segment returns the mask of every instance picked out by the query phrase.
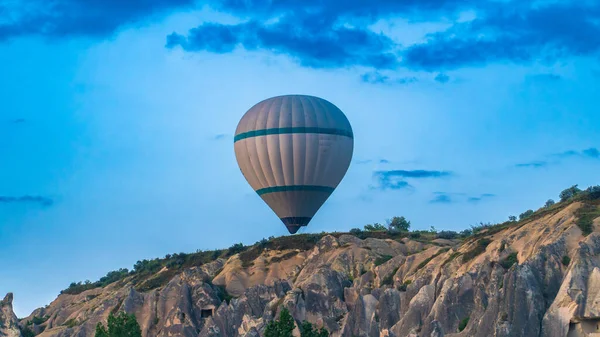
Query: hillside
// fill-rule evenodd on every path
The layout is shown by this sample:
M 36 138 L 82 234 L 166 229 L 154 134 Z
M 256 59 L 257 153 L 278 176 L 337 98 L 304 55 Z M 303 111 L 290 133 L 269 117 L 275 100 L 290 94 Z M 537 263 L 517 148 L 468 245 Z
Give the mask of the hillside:
M 484 225 L 462 233 L 387 231 L 372 225 L 371 231 L 353 230 L 349 233 L 329 233 L 287 236 L 265 240 L 248 247 L 235 245 L 226 250 L 169 255 L 162 259 L 137 262 L 133 271 L 123 270 L 112 272 L 97 282 L 73 284 L 48 305 L 18 321 L 12 312 L 12 295 L 1 302 L 0 336 L 20 336 L 17 323 L 26 336 L 55 337 L 92 336 L 96 323 L 106 320 L 109 313 L 123 310 L 135 314 L 145 336 L 246 336 L 251 337 L 262 336 L 265 323 L 273 319 L 283 307 L 287 308 L 298 322 L 305 320 L 327 329 L 332 336 L 458 337 L 477 336 L 600 336 L 600 189 L 596 187 L 569 197 L 563 201 L 522 215 L 520 219 L 494 225 Z

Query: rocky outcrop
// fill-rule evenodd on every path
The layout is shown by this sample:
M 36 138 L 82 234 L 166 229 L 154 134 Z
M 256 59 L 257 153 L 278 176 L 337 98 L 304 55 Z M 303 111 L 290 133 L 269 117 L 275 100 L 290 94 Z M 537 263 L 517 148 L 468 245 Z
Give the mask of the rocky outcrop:
M 0 300 L 0 337 L 22 337 L 21 332 L 19 328 L 19 322 L 16 315 L 13 311 L 12 303 L 13 299 L 13 294 L 9 292 L 1 302 Z
M 61 295 L 47 307 L 39 309 L 20 322 L 21 326 L 29 326 L 42 337 L 92 336 L 95 325 L 106 320 L 111 312 L 122 310 L 135 314 L 145 337 L 182 336 L 205 337 L 262 337 L 266 324 L 279 314 L 282 308 L 287 308 L 298 323 L 306 320 L 329 331 L 332 337 L 425 337 L 592 336 L 600 331 L 600 231 L 584 236 L 576 223 L 577 202 L 532 219 L 481 232 L 462 241 L 454 239 L 416 240 L 405 237 L 361 238 L 347 234 L 324 236 L 309 249 L 296 248 L 262 251 L 253 255 L 253 260 L 238 254 L 171 275 L 167 267 L 147 278 L 146 283 L 172 275 L 165 284 L 147 291 L 137 290 L 135 278 L 131 277 L 104 287 L 88 290 L 76 295 Z M 3 333 L 19 337 L 19 329 L 8 299 L 2 302 Z

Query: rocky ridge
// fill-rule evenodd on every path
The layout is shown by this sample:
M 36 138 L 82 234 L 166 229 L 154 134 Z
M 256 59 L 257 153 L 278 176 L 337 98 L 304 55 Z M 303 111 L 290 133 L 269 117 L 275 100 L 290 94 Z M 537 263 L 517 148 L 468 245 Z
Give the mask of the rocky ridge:
M 200 337 L 261 337 L 266 324 L 285 306 L 299 323 L 304 320 L 326 328 L 333 337 L 372 337 L 557 336 L 600 336 L 600 218 L 594 217 L 590 235 L 577 225 L 583 210 L 598 206 L 597 200 L 592 203 L 579 201 L 550 207 L 524 220 L 487 228 L 465 239 L 425 239 L 405 234 L 365 233 L 354 235 L 340 233 L 312 236 L 299 244 L 273 245 L 264 242 L 237 253 L 219 256 L 209 262 L 176 270 L 166 266 L 142 279 L 133 275 L 107 285 L 72 294 L 64 293 L 46 307 L 37 309 L 29 316 L 18 321 L 12 312 L 10 295 L 3 301 L 0 316 L 0 336 L 21 337 L 18 326 L 42 337 L 92 336 L 96 323 L 106 320 L 109 313 L 122 310 L 135 314 L 145 337 L 181 336 Z M 270 240 L 300 240 L 305 237 L 297 236 Z

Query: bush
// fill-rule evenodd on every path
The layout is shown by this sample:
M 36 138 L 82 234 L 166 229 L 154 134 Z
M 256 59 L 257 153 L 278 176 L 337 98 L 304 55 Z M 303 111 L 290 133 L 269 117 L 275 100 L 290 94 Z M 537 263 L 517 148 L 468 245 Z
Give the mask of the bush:
M 18 328 L 20 329 L 22 337 L 34 337 L 35 335 L 34 331 L 32 330 L 28 327 L 22 327 Z M 0 324 L 0 327 L 2 327 L 2 324 Z M 0 323 L 2 323 L 1 320 Z
M 399 269 L 399 267 L 397 267 L 391 272 L 393 273 L 388 274 L 381 282 L 381 286 L 388 285 L 393 285 L 393 279 L 395 275 Z
M 470 319 L 471 318 L 467 317 L 460 322 L 458 327 L 459 331 L 460 332 L 464 330 L 468 324 Z
M 230 256 L 240 253 L 245 250 L 245 246 L 241 243 L 235 243 L 237 244 L 233 244 L 232 246 L 228 248 L 228 253 L 226 253 Z
M 474 258 L 484 252 L 487 247 L 491 242 L 492 241 L 486 238 L 481 238 L 470 251 L 466 252 L 463 256 L 463 262 L 466 262 Z
M 410 221 L 406 220 L 403 216 L 399 217 L 395 216 L 397 217 L 394 217 L 388 221 L 388 227 L 391 232 L 405 232 L 409 231 L 410 227 Z
M 112 312 L 108 318 L 106 328 L 100 321 L 96 326 L 95 337 L 141 337 L 142 335 L 140 327 L 136 319 L 135 315 L 121 311 L 115 316 Z
M 379 257 L 374 261 L 375 266 L 378 266 L 383 264 L 393 258 L 393 256 L 387 255 L 383 255 Z
M 440 250 L 430 257 L 421 262 L 417 267 L 415 271 L 417 271 L 424 267 L 432 260 L 436 257 L 450 250 L 450 248 L 445 248 Z
M 547 200 L 544 206 L 545 207 L 547 208 L 553 206 L 555 203 L 555 201 L 551 199 L 550 199 L 548 200 Z
M 386 231 L 387 229 L 386 227 L 378 223 L 374 223 L 376 224 L 369 224 L 364 226 L 364 230 L 370 232 L 382 231 Z
M 571 258 L 569 256 L 565 255 L 562 259 L 562 263 L 564 266 L 568 266 L 570 263 L 571 262 Z
M 411 280 L 408 280 L 404 281 L 402 285 L 400 285 L 398 290 L 404 292 L 408 289 L 407 288 L 412 282 Z
M 581 230 L 583 235 L 586 236 L 593 232 L 593 220 L 600 216 L 600 211 L 597 206 L 588 204 L 584 204 L 583 206 L 576 211 L 577 221 L 576 223 Z
M 307 321 L 303 321 L 301 325 L 299 327 L 301 335 L 301 337 L 328 337 L 329 335 L 328 331 L 326 329 L 322 328 L 318 330 L 311 323 Z
M 419 232 L 412 232 L 409 234 L 409 238 L 414 239 L 419 239 L 421 237 L 421 233 Z
M 561 201 L 562 202 L 566 201 L 574 197 L 580 193 L 581 191 L 578 187 L 578 185 L 574 185 L 562 191 L 559 196 Z
M 517 217 L 513 215 L 512 215 L 508 217 L 509 221 L 511 222 L 515 222 L 517 221 Z
M 503 259 L 500 263 L 505 269 L 509 269 L 514 263 L 518 263 L 517 252 L 509 254 L 504 260 Z
M 449 240 L 457 238 L 459 235 L 457 232 L 453 231 L 439 231 L 441 232 L 437 233 L 437 238 L 443 239 L 447 239 Z
M 287 309 L 283 308 L 281 312 L 278 320 L 272 320 L 266 325 L 264 333 L 264 337 L 288 337 L 292 336 L 292 332 L 295 327 L 295 323 L 293 318 Z
M 519 220 L 523 220 L 529 217 L 534 214 L 534 211 L 530 209 L 524 212 L 519 215 Z
M 362 232 L 362 230 L 358 228 L 354 228 L 350 230 L 349 233 L 353 235 L 360 235 Z

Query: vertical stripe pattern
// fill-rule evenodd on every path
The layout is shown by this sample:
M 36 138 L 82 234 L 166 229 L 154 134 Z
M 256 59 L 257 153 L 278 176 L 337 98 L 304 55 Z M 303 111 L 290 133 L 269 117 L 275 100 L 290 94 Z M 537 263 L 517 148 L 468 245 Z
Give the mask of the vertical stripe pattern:
M 244 176 L 250 185 L 281 219 L 291 232 L 295 232 L 297 227 L 306 225 L 328 198 L 344 177 L 352 159 L 354 140 L 351 126 L 343 112 L 330 102 L 313 96 L 297 95 L 285 95 L 271 98 L 258 103 L 247 111 L 240 121 L 235 132 L 234 148 L 237 161 Z

